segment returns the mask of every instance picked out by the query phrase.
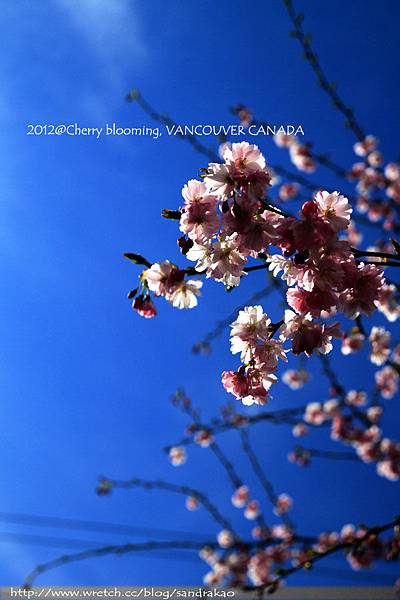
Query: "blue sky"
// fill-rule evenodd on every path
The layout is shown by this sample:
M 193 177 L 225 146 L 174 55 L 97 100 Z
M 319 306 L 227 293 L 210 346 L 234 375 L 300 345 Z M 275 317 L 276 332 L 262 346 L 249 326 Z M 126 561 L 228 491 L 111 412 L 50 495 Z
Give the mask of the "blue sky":
M 307 138 L 346 166 L 353 161 L 352 136 L 319 90 L 297 44 L 288 36 L 289 20 L 280 2 L 200 2 L 112 0 L 45 0 L 38 2 L 3 0 L 0 112 L 2 142 L 0 247 L 2 266 L 0 377 L 3 450 L 0 469 L 1 511 L 74 518 L 183 531 L 185 537 L 216 534 L 214 525 L 203 512 L 187 513 L 183 498 L 156 493 L 120 492 L 101 499 L 93 494 L 97 476 L 162 478 L 203 488 L 231 515 L 235 514 L 229 503 L 231 488 L 217 464 L 195 447 L 185 468 L 173 469 L 160 451 L 163 445 L 179 439 L 186 422 L 168 403 L 168 396 L 182 384 L 207 417 L 213 416 L 226 398 L 219 382 L 220 370 L 236 363 L 229 353 L 226 331 L 208 359 L 190 354 L 192 343 L 266 282 L 260 273 L 249 279 L 230 296 L 217 284 L 206 286 L 199 309 L 181 313 L 159 302 L 159 317 L 149 322 L 133 315 L 125 293 L 136 284 L 137 269 L 121 258 L 124 251 L 138 251 L 153 260 L 168 257 L 179 260 L 176 248 L 177 226 L 160 218 L 160 209 L 179 205 L 181 187 L 206 160 L 177 139 L 26 136 L 27 124 L 69 124 L 96 127 L 115 122 L 123 126 L 153 125 L 137 106 L 124 103 L 126 92 L 135 86 L 162 112 L 167 112 L 183 123 L 233 123 L 228 107 L 240 101 L 249 104 L 259 116 L 277 123 L 302 123 Z M 388 1 L 319 2 L 297 2 L 306 11 L 306 24 L 327 71 L 345 98 L 356 107 L 360 121 L 381 139 L 382 151 L 390 158 L 400 153 L 396 129 L 400 90 L 395 78 L 399 3 Z M 373 466 L 316 462 L 309 470 L 299 470 L 285 460 L 294 441 L 288 429 L 259 427 L 254 433 L 255 444 L 277 489 L 295 496 L 294 518 L 310 534 L 349 522 L 384 522 L 398 512 L 398 487 L 377 477 Z M 200 561 L 132 555 L 83 562 L 47 574 L 38 581 L 44 584 L 190 584 L 199 582 L 207 567 Z M 18 584 L 32 567 L 68 550 L 6 542 L 1 532 L 79 538 L 97 544 L 126 541 L 132 537 L 17 526 L 0 524 L 0 584 Z M 313 575 L 313 583 L 391 584 L 395 569 L 381 566 L 360 578 L 334 570 L 346 569 L 345 560 L 335 559 Z M 326 386 L 316 364 L 312 382 L 303 394 L 295 394 L 280 384 L 274 394 L 275 409 L 318 399 Z M 335 360 L 348 387 L 359 385 L 361 360 L 357 357 L 345 361 Z M 388 435 L 395 435 L 399 425 L 395 398 L 384 423 Z M 267 160 L 287 162 L 284 153 L 262 139 Z M 237 455 L 238 438 L 227 433 L 223 445 L 229 455 Z M 322 170 L 318 175 L 330 189 L 339 187 L 331 175 Z M 247 474 L 247 464 L 239 457 L 238 469 Z M 277 304 L 270 301 L 265 310 L 274 314 Z M 308 583 L 307 575 L 298 575 L 297 584 Z M 322 446 L 325 438 L 316 436 L 315 446 Z

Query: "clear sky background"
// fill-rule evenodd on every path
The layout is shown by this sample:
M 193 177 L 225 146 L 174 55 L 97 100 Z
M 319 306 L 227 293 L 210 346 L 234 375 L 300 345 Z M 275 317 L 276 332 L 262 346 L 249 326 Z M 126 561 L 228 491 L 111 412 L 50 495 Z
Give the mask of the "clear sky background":
M 159 318 L 147 322 L 133 313 L 125 293 L 135 285 L 139 270 L 121 257 L 124 251 L 138 251 L 153 260 L 168 258 L 179 260 L 176 248 L 177 224 L 161 220 L 160 209 L 179 206 L 181 188 L 206 161 L 178 139 L 58 137 L 26 136 L 27 124 L 71 124 L 98 128 L 114 121 L 122 126 L 154 125 L 138 108 L 123 101 L 128 90 L 135 86 L 162 112 L 167 112 L 183 123 L 235 123 L 228 108 L 239 101 L 250 105 L 258 116 L 276 123 L 302 124 L 308 140 L 346 166 L 354 161 L 352 136 L 319 88 L 295 41 L 287 35 L 291 25 L 281 2 L 211 1 L 200 2 L 113 0 L 1 0 L 0 109 L 1 160 L 0 179 L 1 260 L 0 331 L 0 414 L 2 445 L 0 464 L 1 511 L 106 522 L 168 530 L 151 536 L 171 540 L 171 530 L 182 532 L 181 539 L 214 539 L 216 528 L 204 511 L 188 513 L 182 497 L 155 492 L 121 491 L 102 499 L 93 494 L 97 476 L 161 478 L 206 489 L 225 512 L 240 521 L 240 515 L 230 505 L 231 487 L 220 467 L 202 449 L 192 448 L 187 465 L 178 470 L 170 466 L 160 448 L 180 438 L 186 419 L 172 408 L 167 398 L 181 384 L 208 418 L 218 413 L 218 406 L 228 398 L 220 385 L 220 371 L 238 364 L 229 352 L 228 331 L 217 342 L 210 358 L 192 356 L 191 345 L 255 291 L 265 285 L 264 274 L 255 274 L 229 296 L 218 283 L 207 285 L 197 310 L 180 312 L 159 301 Z M 398 113 L 400 89 L 397 81 L 399 2 L 367 0 L 320 2 L 297 2 L 306 11 L 306 25 L 330 77 L 353 106 L 367 131 L 378 135 L 386 157 L 399 156 Z M 254 433 L 256 447 L 277 490 L 291 494 L 295 500 L 293 515 L 303 533 L 317 533 L 350 522 L 383 523 L 399 512 L 398 486 L 378 477 L 373 465 L 316 461 L 305 471 L 287 462 L 286 455 L 295 443 L 289 428 L 260 426 Z M 171 553 L 164 557 L 140 554 L 90 560 L 50 572 L 38 580 L 39 584 L 196 584 L 207 570 L 205 563 Z M 9 524 L 0 522 L 0 584 L 17 584 L 37 564 L 74 549 L 149 538 Z M 310 575 L 302 573 L 291 581 L 300 584 L 392 584 L 396 567 L 382 566 L 358 576 L 350 572 L 344 559 L 334 558 Z M 312 362 L 313 381 L 299 394 L 278 383 L 271 408 L 289 407 L 324 397 L 326 386 L 316 361 Z M 360 356 L 345 360 L 336 355 L 335 364 L 348 387 L 373 386 L 373 370 L 362 372 Z M 384 426 L 389 437 L 398 434 L 398 400 L 391 400 Z M 286 155 L 269 140 L 259 140 L 268 160 L 288 165 Z M 70 539 L 56 547 L 29 544 L 22 534 Z M 220 438 L 229 456 L 236 457 L 239 440 L 235 432 Z M 322 170 L 314 177 L 329 189 L 340 187 L 330 174 Z M 317 433 L 307 445 L 341 449 Z M 278 314 L 277 300 L 265 302 L 267 313 Z M 236 462 L 242 476 L 249 472 L 246 461 L 239 457 Z M 277 522 L 269 507 L 264 504 L 267 522 Z M 255 495 L 263 499 L 255 481 L 248 477 Z

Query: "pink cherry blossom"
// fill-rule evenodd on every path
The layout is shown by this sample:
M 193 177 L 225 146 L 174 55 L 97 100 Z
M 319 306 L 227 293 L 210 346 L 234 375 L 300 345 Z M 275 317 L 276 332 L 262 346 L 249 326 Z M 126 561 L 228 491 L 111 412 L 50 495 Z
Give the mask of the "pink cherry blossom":
M 375 380 L 378 388 L 382 396 L 387 399 L 391 399 L 397 393 L 398 387 L 398 383 L 399 375 L 393 367 L 389 366 L 385 366 L 380 370 L 375 373 Z
M 195 438 L 195 443 L 199 445 L 204 448 L 206 448 L 210 446 L 210 445 L 213 441 L 213 437 L 209 431 L 205 429 L 201 429 L 196 433 Z
M 186 499 L 186 508 L 190 511 L 195 511 L 199 509 L 200 505 L 200 504 L 197 498 L 193 496 L 188 496 Z
M 217 234 L 220 226 L 219 217 L 216 210 L 215 201 L 213 204 L 209 204 L 202 202 L 198 202 L 185 206 L 182 210 L 182 215 L 180 221 L 180 229 L 183 233 L 187 234 L 190 239 L 197 242 L 205 242 Z
M 315 196 L 315 201 L 318 207 L 318 213 L 320 217 L 327 221 L 336 232 L 347 229 L 350 223 L 350 220 L 352 209 L 347 198 L 336 192 L 319 191 Z
M 309 381 L 310 377 L 309 373 L 304 369 L 299 369 L 297 370 L 293 369 L 289 369 L 283 373 L 282 377 L 282 381 L 288 385 L 292 390 L 296 390 L 300 389 Z
M 169 454 L 170 461 L 173 466 L 179 466 L 183 465 L 186 461 L 187 458 L 185 449 L 181 446 L 175 446 L 170 449 Z
M 288 512 L 291 508 L 293 504 L 293 502 L 292 498 L 288 495 L 283 493 L 278 496 L 274 510 L 275 515 L 281 515 Z
M 372 406 L 367 409 L 367 418 L 368 418 L 370 422 L 374 423 L 378 422 L 383 412 L 383 408 L 381 406 L 377 405 L 378 406 Z
M 195 267 L 198 272 L 206 271 L 207 278 L 212 278 L 223 283 L 227 286 L 235 286 L 239 285 L 241 277 L 245 274 L 243 268 L 246 262 L 246 257 L 240 253 L 237 247 L 239 240 L 236 234 L 226 237 L 208 245 L 194 244 L 187 254 L 189 260 L 198 261 Z
M 221 531 L 220 531 L 217 536 L 217 540 L 220 547 L 224 549 L 231 547 L 234 543 L 235 539 L 234 536 L 231 531 L 225 529 Z
M 324 354 L 330 352 L 332 348 L 331 341 L 333 337 L 342 337 L 337 323 L 329 326 L 313 322 L 310 314 L 298 315 L 286 309 L 285 314 L 284 325 L 281 330 L 281 339 L 292 339 L 292 350 L 294 354 L 301 354 L 303 351 L 308 357 L 316 350 Z
M 382 286 L 381 291 L 379 298 L 375 303 L 378 310 L 384 314 L 388 321 L 395 322 L 400 316 L 400 305 L 398 301 L 397 292 L 396 287 L 391 284 L 386 284 Z
M 355 153 L 359 156 L 365 156 L 376 148 L 378 141 L 376 137 L 372 135 L 367 135 L 365 139 L 361 142 L 357 142 L 353 147 Z
M 297 424 L 293 426 L 292 431 L 293 436 L 296 437 L 300 437 L 305 436 L 309 432 L 309 428 L 303 423 L 297 423 Z
M 248 502 L 249 500 L 249 491 L 248 487 L 243 485 L 236 489 L 234 493 L 231 498 L 233 506 L 237 508 L 244 508 Z
M 352 406 L 361 406 L 365 405 L 366 401 L 366 393 L 362 391 L 350 390 L 346 395 L 346 400 L 345 398 L 346 403 Z
M 257 146 L 250 144 L 247 142 L 241 142 L 237 143 L 233 143 L 230 148 L 227 149 L 224 155 L 225 162 L 235 171 L 241 175 L 249 175 L 257 171 L 265 169 L 266 164 L 263 156 Z
M 231 350 L 232 354 L 240 353 L 242 360 L 248 362 L 251 358 L 253 354 L 253 348 L 257 345 L 258 341 L 267 339 L 268 335 L 268 327 L 272 322 L 264 312 L 262 306 L 258 305 L 256 306 L 248 306 L 239 311 L 236 321 L 231 324 Z
M 133 302 L 132 308 L 137 311 L 140 316 L 147 318 L 151 318 L 155 317 L 157 313 L 156 308 L 152 300 L 147 296 L 137 296 Z
M 193 179 L 188 181 L 185 185 L 182 190 L 182 195 L 185 201 L 185 205 L 188 205 L 196 203 L 203 203 L 207 204 L 211 203 L 215 203 L 215 197 L 210 196 L 208 192 L 207 188 L 204 182 Z
M 337 294 L 330 290 L 322 290 L 315 286 L 311 292 L 297 287 L 288 289 L 286 297 L 289 306 L 295 310 L 298 314 L 305 314 L 309 313 L 313 316 L 320 317 L 322 312 L 330 313 L 334 308 L 335 310 L 338 300 Z
M 354 278 L 350 287 L 340 294 L 339 301 L 339 305 L 342 311 L 350 318 L 354 318 L 361 313 L 369 315 L 375 310 L 376 302 L 379 301 L 384 283 L 383 273 L 380 269 L 373 265 L 369 264 L 360 263 L 357 267 Z
M 197 280 L 189 280 L 187 281 L 183 280 L 167 295 L 167 300 L 175 307 L 180 309 L 196 307 L 198 303 L 197 298 L 201 294 L 200 289 L 204 282 Z
M 146 281 L 149 289 L 157 296 L 164 296 L 173 290 L 177 283 L 183 280 L 184 276 L 184 273 L 167 260 L 154 264 L 149 268 L 142 272 L 142 279 Z
M 301 171 L 308 173 L 313 173 L 316 168 L 316 164 L 314 159 L 311 155 L 310 150 L 308 146 L 304 144 L 301 144 L 296 140 L 289 145 L 289 153 L 291 160 L 296 167 Z
M 295 143 L 295 138 L 293 135 L 289 135 L 282 133 L 278 133 L 273 136 L 273 139 L 275 143 L 278 147 L 288 147 L 294 143 Z
M 222 374 L 222 381 L 223 385 L 227 392 L 233 394 L 236 398 L 240 399 L 245 397 L 248 395 L 249 385 L 247 377 L 244 369 L 240 369 L 237 372 L 233 371 L 224 371 Z
M 244 513 L 245 518 L 250 520 L 254 520 L 258 517 L 260 513 L 260 509 L 259 504 L 257 500 L 251 500 L 246 506 Z
M 258 586 L 265 585 L 271 582 L 273 578 L 272 574 L 270 572 L 272 566 L 272 562 L 266 551 L 259 550 L 256 554 L 251 557 L 249 564 L 248 571 L 248 575 L 253 585 Z
M 386 178 L 390 181 L 395 181 L 399 179 L 400 177 L 400 166 L 398 163 L 392 162 L 386 165 L 384 172 Z
M 390 333 L 383 327 L 378 327 L 374 326 L 371 330 L 369 337 L 369 341 L 371 346 L 371 351 L 369 357 L 370 361 L 374 364 L 378 366 L 382 366 L 387 360 L 391 352 L 390 347 L 390 343 L 391 337 Z
M 314 425 L 320 425 L 326 420 L 326 415 L 320 402 L 312 402 L 307 405 L 305 414 L 304 415 L 304 422 Z
M 368 154 L 367 159 L 368 164 L 369 164 L 373 167 L 378 167 L 382 165 L 383 161 L 383 155 L 380 151 L 374 150 Z
M 296 198 L 299 192 L 299 185 L 295 183 L 286 183 L 282 185 L 281 185 L 279 189 L 279 199 L 284 202 L 288 200 Z
M 365 340 L 365 336 L 361 333 L 357 332 L 350 332 L 350 334 L 345 334 L 342 341 L 342 345 L 341 350 L 342 354 L 346 355 L 357 352 L 361 349 Z

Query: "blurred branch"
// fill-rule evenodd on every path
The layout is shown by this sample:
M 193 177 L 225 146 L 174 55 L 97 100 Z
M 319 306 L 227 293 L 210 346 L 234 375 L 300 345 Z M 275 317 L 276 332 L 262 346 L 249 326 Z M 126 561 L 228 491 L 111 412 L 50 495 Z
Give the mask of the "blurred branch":
M 356 455 L 350 452 L 343 452 L 337 451 L 323 450 L 311 448 L 307 448 L 300 446 L 296 447 L 301 451 L 306 451 L 310 457 L 323 458 L 335 460 L 348 460 L 357 461 L 360 459 Z
M 276 424 L 297 424 L 299 421 L 299 416 L 303 414 L 307 405 L 303 405 L 295 408 L 282 409 L 275 411 L 268 411 L 260 412 L 255 415 L 248 416 L 240 413 L 236 414 L 231 421 L 215 418 L 208 424 L 203 427 L 214 435 L 244 426 L 249 426 L 266 421 Z M 167 452 L 174 446 L 186 446 L 194 443 L 193 436 L 186 436 L 176 443 L 164 447 L 164 451 Z
M 151 541 L 134 543 L 130 543 L 119 545 L 109 545 L 83 551 L 67 555 L 60 556 L 48 562 L 38 565 L 29 573 L 24 582 L 24 589 L 29 589 L 37 578 L 40 575 L 46 572 L 68 564 L 94 558 L 113 554 L 118 556 L 133 552 L 169 549 L 199 550 L 204 547 L 205 543 L 185 540 L 177 541 Z M 206 546 L 217 547 L 216 542 L 207 542 Z
M 155 480 L 151 481 L 138 478 L 122 481 L 101 477 L 97 492 L 101 496 L 109 493 L 114 489 L 129 489 L 140 488 L 148 490 L 160 489 L 196 498 L 203 506 L 215 521 L 224 528 L 234 532 L 232 525 L 219 511 L 206 494 L 196 489 L 183 485 L 178 485 L 163 481 Z
M 253 470 L 261 484 L 267 496 L 267 497 L 274 507 L 276 507 L 278 503 L 278 496 L 275 491 L 273 486 L 267 478 L 254 450 L 250 442 L 248 430 L 240 429 L 240 435 L 243 449 L 249 460 Z M 282 520 L 289 529 L 293 530 L 294 528 L 293 524 L 288 515 L 284 512 L 281 516 Z
M 365 132 L 355 117 L 354 112 L 342 99 L 337 92 L 336 85 L 329 81 L 322 68 L 318 57 L 312 46 L 311 40 L 312 40 L 311 34 L 305 32 L 302 24 L 304 19 L 304 14 L 296 12 L 293 0 L 283 0 L 289 16 L 295 29 L 291 33 L 294 38 L 298 40 L 303 50 L 303 55 L 313 70 L 321 87 L 331 99 L 333 105 L 342 113 L 345 118 L 345 125 L 352 130 L 357 139 L 361 142 L 365 139 Z

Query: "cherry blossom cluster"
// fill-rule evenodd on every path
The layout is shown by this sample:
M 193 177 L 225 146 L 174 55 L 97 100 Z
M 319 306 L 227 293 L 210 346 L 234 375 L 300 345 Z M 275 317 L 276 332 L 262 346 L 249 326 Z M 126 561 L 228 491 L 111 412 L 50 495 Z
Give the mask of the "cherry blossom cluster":
M 251 197 L 250 191 L 262 181 L 264 186 L 267 181 L 264 177 L 265 162 L 256 147 L 243 143 L 234 145 L 225 152 L 225 164 L 212 163 L 208 168 L 204 183 L 192 181 L 183 189 L 187 203 L 182 211 L 181 228 L 193 244 L 187 252 L 188 259 L 197 260 L 196 269 L 230 286 L 239 284 L 247 258 L 268 250 L 270 244 L 280 247 L 284 254 L 273 254 L 269 259 L 269 268 L 275 276 L 283 270 L 282 277 L 290 287 L 287 293 L 287 302 L 295 312 L 286 311 L 279 342 L 271 339 L 271 321 L 263 312 L 261 307 L 251 307 L 241 312 L 232 329 L 232 352 L 241 354 L 243 365 L 237 372 L 223 372 L 223 383 L 226 389 L 247 404 L 265 404 L 269 389 L 276 380 L 277 358 L 286 359 L 286 352 L 282 346 L 282 340 L 292 339 L 292 352 L 309 356 L 315 351 L 326 353 L 332 349 L 331 337 L 341 337 L 338 324 L 317 323 L 314 319 L 331 315 L 338 310 L 353 319 L 361 313 L 369 315 L 375 310 L 385 283 L 382 271 L 374 265 L 358 263 L 348 242 L 339 240 L 338 234 L 349 226 L 351 210 L 347 199 L 338 193 L 318 192 L 314 198 L 303 205 L 299 218 L 283 216 L 260 208 L 257 192 Z M 255 234 L 254 221 L 256 216 L 262 215 L 262 225 L 256 236 L 248 237 L 249 226 Z M 219 197 L 226 206 L 218 218 L 216 211 Z M 257 207 L 259 213 L 243 212 L 247 204 Z M 238 169 L 247 174 L 240 179 Z M 217 242 L 211 241 L 219 230 Z M 229 246 L 221 247 L 229 239 Z M 265 228 L 268 221 L 268 236 Z M 250 172 L 253 177 L 249 182 Z
M 240 544 L 230 532 L 222 531 L 218 536 L 218 541 L 223 553 L 209 546 L 205 546 L 200 552 L 200 558 L 212 569 L 204 576 L 204 584 L 209 585 L 236 587 L 245 587 L 250 581 L 253 586 L 266 588 L 270 591 L 274 591 L 282 584 L 284 575 L 296 568 L 311 568 L 313 559 L 334 550 L 343 550 L 352 570 L 368 569 L 375 561 L 382 560 L 394 561 L 398 558 L 400 551 L 400 540 L 396 532 L 385 538 L 381 535 L 370 533 L 366 527 L 347 524 L 338 532 L 324 532 L 319 535 L 315 543 L 308 545 L 300 542 L 282 526 L 265 529 L 263 540 L 267 545 L 258 549 L 250 549 L 245 543 Z
M 375 310 L 384 282 L 383 273 L 376 266 L 357 262 L 347 242 L 337 241 L 334 226 L 339 230 L 349 219 L 348 201 L 339 194 L 318 193 L 314 201 L 307 202 L 302 209 L 305 219 L 284 218 L 281 227 L 281 238 L 276 243 L 284 247 L 289 256 L 273 255 L 270 259 L 270 269 L 275 276 L 283 270 L 282 277 L 290 287 L 286 296 L 288 304 L 296 311 L 285 310 L 279 341 L 270 339 L 275 329 L 261 307 L 248 307 L 239 313 L 237 321 L 232 325 L 231 338 L 231 353 L 240 353 L 243 365 L 237 372 L 229 371 L 223 373 L 223 384 L 226 389 L 245 404 L 265 404 L 269 389 L 276 380 L 275 372 L 280 358 L 286 361 L 286 353 L 281 342 L 291 339 L 293 353 L 310 355 L 315 351 L 325 354 L 332 350 L 332 337 L 342 337 L 338 323 L 317 322 L 316 318 L 326 318 L 340 310 L 347 316 L 354 319 L 361 313 L 370 314 Z M 320 218 L 318 211 L 325 215 L 326 220 Z M 322 236 L 317 232 L 321 226 Z
M 297 138 L 293 135 L 282 133 L 278 133 L 273 136 L 274 141 L 278 147 L 282 147 L 288 149 L 291 162 L 296 166 L 298 170 L 308 173 L 313 173 L 316 169 L 316 163 L 311 153 L 310 147 L 308 144 L 300 143 Z
M 275 143 L 279 147 L 288 149 L 291 161 L 296 167 L 300 171 L 307 173 L 313 173 L 316 169 L 316 161 L 312 155 L 310 145 L 306 143 L 300 143 L 295 135 L 289 133 L 277 132 L 272 136 Z M 249 127 L 254 121 L 252 113 L 247 107 L 240 105 L 234 109 L 234 111 L 240 119 L 240 123 L 245 127 Z
M 282 341 L 272 339 L 271 321 L 260 306 L 248 307 L 239 312 L 237 320 L 231 325 L 231 350 L 233 354 L 239 353 L 243 364 L 238 371 L 225 371 L 222 375 L 222 381 L 225 389 L 237 398 L 241 399 L 243 404 L 250 405 L 254 403 L 262 405 L 266 403 L 270 387 L 277 379 L 274 374 L 278 366 L 278 358 L 287 362 L 286 353 Z
M 396 162 L 390 162 L 384 165 L 384 156 L 378 149 L 379 140 L 374 135 L 367 135 L 364 140 L 356 142 L 353 148 L 355 153 L 361 160 L 353 164 L 350 170 L 346 171 L 333 164 L 334 170 L 346 176 L 349 181 L 356 183 L 357 200 L 356 207 L 359 212 L 367 215 L 368 219 L 374 223 L 382 221 L 384 230 L 392 230 L 398 227 L 398 212 L 395 206 L 400 204 L 400 164 Z M 301 172 L 312 173 L 316 170 L 317 162 L 322 158 L 321 162 L 326 165 L 333 166 L 330 162 L 319 156 L 313 156 L 312 145 L 304 142 L 299 142 L 297 136 L 283 133 L 278 133 L 272 137 L 277 146 L 288 150 L 292 164 Z M 238 116 L 243 126 L 249 127 L 254 120 L 252 113 L 247 107 L 239 105 L 234 111 Z M 292 194 L 292 182 L 282 185 L 283 190 L 279 194 L 280 199 L 284 201 L 296 197 L 298 190 Z M 385 193 L 386 199 L 382 199 L 381 194 Z M 288 185 L 289 195 L 285 192 Z
M 368 135 L 365 140 L 354 145 L 354 152 L 364 160 L 354 164 L 348 174 L 349 179 L 356 182 L 356 189 L 359 195 L 357 201 L 357 208 L 360 213 L 365 213 L 372 222 L 383 221 L 384 230 L 393 230 L 397 224 L 396 205 L 400 204 L 400 164 L 393 162 L 389 162 L 383 168 L 384 158 L 381 152 L 377 150 L 378 141 L 373 135 Z M 384 191 L 386 199 L 379 197 Z
M 274 254 L 270 260 L 270 269 L 275 276 L 282 270 L 282 277 L 290 287 L 287 293 L 288 304 L 300 315 L 308 315 L 314 317 L 327 316 L 339 310 L 352 320 L 360 314 L 370 315 L 376 308 L 376 303 L 380 301 L 382 289 L 385 282 L 382 271 L 373 264 L 357 263 L 355 256 L 349 243 L 338 239 L 339 232 L 346 230 L 350 221 L 351 208 L 347 199 L 336 192 L 330 193 L 323 191 L 316 194 L 314 199 L 303 204 L 300 214 L 300 219 L 285 218 L 278 227 L 279 239 L 278 244 L 283 251 L 283 255 Z
M 389 322 L 395 322 L 400 316 L 400 308 L 399 295 L 396 286 L 392 284 L 386 284 L 382 287 L 379 300 L 376 303 L 377 309 L 384 314 L 384 315 Z
M 361 540 L 366 536 L 367 528 L 363 526 L 357 527 L 351 523 L 343 526 L 340 532 L 327 532 L 320 534 L 317 544 L 313 545 L 313 549 L 320 554 L 341 543 L 355 543 L 355 547 L 345 555 L 353 570 L 365 569 L 371 567 L 374 561 L 384 558 L 392 561 L 399 551 L 399 541 L 396 535 L 388 540 L 384 540 L 378 536 L 372 536 L 363 543 L 357 544 L 357 540 Z
M 369 337 L 370 346 L 371 348 L 369 356 L 370 361 L 374 364 L 378 366 L 382 366 L 387 360 L 391 352 L 390 345 L 391 337 L 390 333 L 383 327 L 378 327 L 374 326 L 371 330 Z
M 312 402 L 307 405 L 303 418 L 304 423 L 299 423 L 292 433 L 297 437 L 307 434 L 308 430 L 307 425 L 318 426 L 325 424 L 330 424 L 331 432 L 331 439 L 352 446 L 361 460 L 367 463 L 376 463 L 377 473 L 383 477 L 396 482 L 400 477 L 400 444 L 383 437 L 381 429 L 377 425 L 382 413 L 382 407 L 378 405 L 368 407 L 363 416 L 369 426 L 359 427 L 353 424 L 357 413 L 346 414 L 344 410 L 345 406 L 356 407 L 361 407 L 365 405 L 367 399 L 364 391 L 350 390 L 345 397 L 344 402 L 334 399 L 330 399 L 324 403 Z M 289 460 L 304 467 L 309 464 L 311 455 L 299 448 L 289 455 Z
M 278 196 L 280 201 L 284 202 L 295 199 L 298 195 L 299 194 L 300 186 L 296 183 L 283 183 L 279 188 Z
M 180 245 L 189 260 L 196 262 L 195 269 L 200 272 L 205 271 L 206 276 L 222 282 L 229 287 L 237 286 L 245 273 L 244 268 L 249 257 L 257 257 L 260 252 L 264 252 L 278 238 L 274 227 L 279 216 L 267 209 L 264 201 L 271 177 L 264 158 L 256 146 L 241 142 L 227 146 L 224 152 L 224 163 L 211 163 L 205 171 L 203 181 L 191 180 L 184 187 L 182 193 L 185 202 L 181 210 L 180 229 L 185 236 L 179 240 Z
M 341 337 L 337 323 L 328 326 L 313 322 L 311 315 L 300 316 L 287 309 L 283 322 L 274 325 L 260 306 L 246 308 L 239 312 L 238 319 L 231 325 L 231 350 L 233 354 L 239 353 L 243 364 L 237 371 L 225 371 L 222 375 L 222 382 L 226 390 L 246 405 L 257 404 L 262 405 L 266 403 L 272 384 L 276 383 L 277 378 L 274 374 L 278 367 L 278 359 L 287 361 L 286 355 L 288 351 L 284 349 L 283 343 L 291 339 L 293 352 L 297 354 L 304 352 L 309 355 L 315 350 L 327 354 L 332 348 L 331 340 L 333 336 Z M 272 335 L 280 326 L 281 332 L 279 341 L 272 339 Z M 297 382 L 305 377 L 303 372 Z
M 375 381 L 378 389 L 381 395 L 386 399 L 390 399 L 394 397 L 398 390 L 398 386 L 399 374 L 397 370 L 391 365 L 387 365 L 375 373 Z
M 180 211 L 180 228 L 184 236 L 179 239 L 181 249 L 188 259 L 196 262 L 195 269 L 182 270 L 168 261 L 157 262 L 144 270 L 140 277 L 144 292 L 135 298 L 133 306 L 142 316 L 151 317 L 157 313 L 150 295 L 163 296 L 176 308 L 190 308 L 196 306 L 202 283 L 199 279 L 185 279 L 187 273 L 198 272 L 232 287 L 237 286 L 245 273 L 248 258 L 265 257 L 274 276 L 282 272 L 282 278 L 289 287 L 286 298 L 293 311 L 286 311 L 281 323 L 279 340 L 272 340 L 271 322 L 260 307 L 249 307 L 249 311 L 242 311 L 232 329 L 232 353 L 240 353 L 243 366 L 237 371 L 223 372 L 223 386 L 246 404 L 265 404 L 271 385 L 275 382 L 278 359 L 286 360 L 286 351 L 281 344 L 290 339 L 292 353 L 309 356 L 314 352 L 329 353 L 332 348 L 332 337 L 342 337 L 338 323 L 326 324 L 326 318 L 340 311 L 353 320 L 360 314 L 370 315 L 377 308 L 392 315 L 398 310 L 393 307 L 394 290 L 385 284 L 382 270 L 373 264 L 358 262 L 349 242 L 338 237 L 349 228 L 352 210 L 347 199 L 337 192 L 321 191 L 303 205 L 298 218 L 284 215 L 267 203 L 266 194 L 271 178 L 264 158 L 256 146 L 243 142 L 225 146 L 223 163 L 210 163 L 201 181 L 191 180 L 183 187 L 184 204 Z M 282 254 L 269 253 L 272 246 L 280 248 Z M 350 346 L 343 341 L 342 352 L 350 351 Z M 292 144 L 293 140 L 284 138 L 277 143 Z
M 368 568 L 377 560 L 395 561 L 400 557 L 400 530 L 398 519 L 386 525 L 369 529 L 365 526 L 344 525 L 339 532 L 329 531 L 323 532 L 316 536 L 299 537 L 292 528 L 284 524 L 267 526 L 263 521 L 252 528 L 250 540 L 243 540 L 238 534 L 227 528 L 217 531 L 216 541 L 203 546 L 199 553 L 200 558 L 209 566 L 210 570 L 204 577 L 205 585 L 243 587 L 249 584 L 258 587 L 263 586 L 272 592 L 282 584 L 285 577 L 298 570 L 311 568 L 313 561 L 333 552 L 343 551 L 351 567 L 355 570 Z M 170 489 L 184 495 L 189 488 L 163 482 L 134 479 L 126 482 L 121 482 L 101 477 L 96 491 L 99 496 L 110 495 L 115 488 L 141 487 L 146 489 L 159 488 Z M 248 519 L 256 519 L 261 513 L 258 502 L 250 499 L 249 490 L 245 485 L 233 491 L 232 502 L 235 507 L 244 509 L 244 516 Z M 185 497 L 187 510 L 196 511 L 202 506 L 214 509 L 205 495 L 193 489 L 193 495 Z M 274 512 L 278 515 L 284 514 L 292 507 L 292 499 L 286 494 L 281 494 L 277 499 Z M 87 556 L 94 556 L 92 549 Z M 82 558 L 82 551 L 75 556 Z M 100 557 L 104 548 L 100 548 Z
M 167 301 L 171 303 L 173 307 L 181 309 L 197 307 L 197 301 L 203 282 L 197 279 L 185 279 L 185 272 L 169 261 L 165 260 L 154 264 L 142 272 L 140 276 L 141 284 L 143 292 L 134 299 L 133 304 L 133 309 L 137 311 L 139 315 L 148 318 L 154 317 L 157 313 L 154 303 L 150 296 L 149 292 L 151 292 L 157 297 L 165 297 Z M 136 295 L 137 289 L 127 295 L 131 297 Z

